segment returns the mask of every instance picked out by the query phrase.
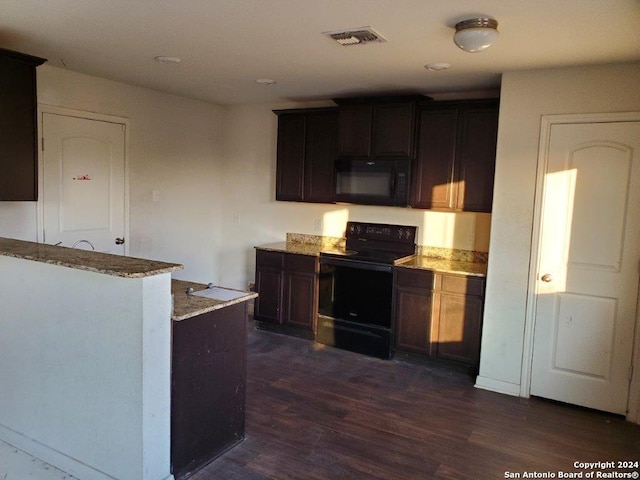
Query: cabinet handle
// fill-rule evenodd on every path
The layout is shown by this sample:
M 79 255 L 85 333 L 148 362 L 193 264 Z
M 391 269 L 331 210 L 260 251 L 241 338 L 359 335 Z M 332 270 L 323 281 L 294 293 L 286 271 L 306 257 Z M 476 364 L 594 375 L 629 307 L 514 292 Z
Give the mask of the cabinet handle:
M 549 273 L 545 273 L 541 278 L 542 281 L 548 283 L 552 281 L 553 279 L 552 275 Z

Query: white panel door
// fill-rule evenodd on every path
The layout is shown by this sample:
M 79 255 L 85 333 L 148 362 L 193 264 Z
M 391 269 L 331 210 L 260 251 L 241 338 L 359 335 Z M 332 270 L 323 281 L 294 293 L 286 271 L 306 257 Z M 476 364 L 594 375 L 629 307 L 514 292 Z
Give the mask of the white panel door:
M 42 133 L 44 141 L 43 164 L 43 238 L 46 243 L 119 254 L 124 254 L 125 208 L 125 126 L 121 124 L 49 113 L 43 113 Z
M 640 122 L 615 122 L 609 123 L 556 124 L 551 126 L 544 183 L 536 289 L 535 324 L 530 394 L 620 414 L 626 413 L 638 293 L 640 252 Z

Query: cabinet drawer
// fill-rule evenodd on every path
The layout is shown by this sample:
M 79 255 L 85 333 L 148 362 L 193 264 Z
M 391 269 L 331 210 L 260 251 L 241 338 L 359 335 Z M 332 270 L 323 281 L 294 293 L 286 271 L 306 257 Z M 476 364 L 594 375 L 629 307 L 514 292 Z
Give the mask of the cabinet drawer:
M 284 264 L 285 270 L 290 271 L 296 271 L 308 273 L 312 274 L 316 272 L 316 266 L 318 262 L 318 258 L 314 256 L 305 255 L 297 254 L 286 254 L 284 257 Z
M 256 262 L 257 266 L 264 267 L 273 267 L 279 269 L 283 269 L 283 262 L 284 254 L 279 252 L 260 250 L 256 250 Z
M 458 293 L 468 295 L 483 296 L 484 292 L 484 278 L 449 275 L 442 275 L 440 289 L 445 292 Z
M 434 289 L 434 276 L 433 272 L 422 270 L 402 268 L 398 268 L 395 270 L 396 278 L 396 285 L 402 287 L 420 289 L 430 291 Z

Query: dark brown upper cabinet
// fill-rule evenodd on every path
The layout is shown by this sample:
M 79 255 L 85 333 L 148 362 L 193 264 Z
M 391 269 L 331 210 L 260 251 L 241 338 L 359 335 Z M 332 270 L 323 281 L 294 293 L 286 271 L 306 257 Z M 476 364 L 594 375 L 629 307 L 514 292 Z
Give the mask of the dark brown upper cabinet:
M 454 208 L 456 201 L 456 191 L 453 180 L 458 118 L 458 108 L 454 106 L 449 107 L 422 109 L 419 114 L 418 119 L 419 130 L 417 156 L 412 173 L 411 206 L 419 208 L 427 208 L 450 209 Z
M 36 201 L 38 196 L 37 179 L 37 110 L 36 87 L 36 67 L 47 60 L 0 48 L 0 201 Z
M 417 154 L 412 173 L 411 206 L 417 208 L 442 209 L 459 211 L 490 212 L 492 204 L 498 118 L 498 102 L 494 100 L 482 101 L 448 102 L 439 102 L 424 106 L 420 110 L 418 114 Z
M 460 111 L 460 122 L 461 122 L 458 154 L 456 155 L 457 171 L 455 178 L 457 189 L 457 201 L 456 208 L 461 210 L 479 212 L 491 212 L 493 195 L 498 123 L 498 106 L 497 102 L 490 105 L 473 104 L 463 105 Z
M 278 115 L 277 159 L 276 180 L 276 200 L 333 203 L 334 187 L 334 163 L 337 157 L 338 112 L 336 108 L 280 110 L 274 112 Z
M 410 158 L 414 157 L 415 141 L 415 119 L 418 102 L 428 100 L 428 97 L 413 96 L 411 97 L 396 97 L 369 99 L 337 99 L 339 114 L 339 157 L 372 158 L 376 159 L 401 157 Z
M 342 157 L 370 157 L 371 153 L 371 131 L 373 106 L 370 104 L 359 104 L 355 105 L 341 105 L 339 108 L 339 119 L 338 123 L 339 141 L 339 150 L 338 154 Z

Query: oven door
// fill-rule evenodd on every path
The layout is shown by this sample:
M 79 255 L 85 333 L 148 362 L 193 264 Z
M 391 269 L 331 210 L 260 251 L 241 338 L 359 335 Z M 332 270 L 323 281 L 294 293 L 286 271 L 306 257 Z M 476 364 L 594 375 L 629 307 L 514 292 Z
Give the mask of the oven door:
M 319 316 L 316 341 L 325 344 L 382 358 L 389 358 L 391 353 L 392 269 L 390 265 L 327 257 L 321 257 L 320 262 Z

